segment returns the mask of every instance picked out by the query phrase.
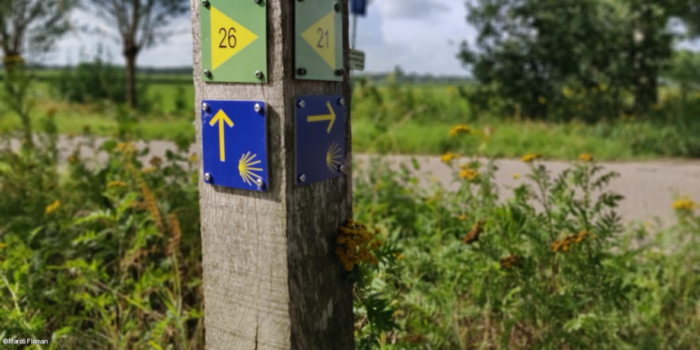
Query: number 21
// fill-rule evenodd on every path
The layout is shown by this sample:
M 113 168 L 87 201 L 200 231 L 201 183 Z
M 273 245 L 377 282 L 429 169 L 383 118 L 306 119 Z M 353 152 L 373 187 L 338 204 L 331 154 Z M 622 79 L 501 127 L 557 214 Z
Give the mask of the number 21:
M 329 41 L 328 30 L 324 31 L 322 28 L 318 28 L 317 31 L 320 35 L 319 42 L 318 40 L 317 47 L 321 48 L 330 48 L 329 47 Z M 326 46 L 324 47 L 323 44 L 323 40 L 325 34 L 326 42 Z

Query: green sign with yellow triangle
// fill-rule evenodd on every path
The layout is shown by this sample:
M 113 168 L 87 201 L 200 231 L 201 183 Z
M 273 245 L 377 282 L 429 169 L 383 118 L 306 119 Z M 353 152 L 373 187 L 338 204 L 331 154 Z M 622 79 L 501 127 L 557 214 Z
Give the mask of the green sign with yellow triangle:
M 267 25 L 266 6 L 267 0 L 255 1 L 208 0 L 200 2 L 200 11 L 201 61 L 203 81 L 208 82 L 224 82 L 263 83 L 267 82 L 267 58 L 266 31 Z
M 336 81 L 342 81 L 345 71 L 343 65 L 343 49 L 344 43 L 343 39 L 341 2 L 337 0 L 305 0 L 295 2 L 295 30 L 296 34 L 295 47 L 295 75 L 297 79 Z

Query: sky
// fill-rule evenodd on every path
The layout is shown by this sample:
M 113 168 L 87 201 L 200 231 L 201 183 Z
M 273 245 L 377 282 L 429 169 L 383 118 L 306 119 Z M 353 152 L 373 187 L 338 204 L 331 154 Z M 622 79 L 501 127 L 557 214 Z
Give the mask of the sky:
M 467 76 L 468 72 L 463 68 L 456 57 L 461 42 L 466 39 L 474 39 L 475 31 L 467 25 L 464 0 L 375 0 L 369 5 L 367 17 L 358 17 L 358 27 L 356 48 L 366 53 L 366 72 L 388 72 L 399 66 L 406 72 L 422 74 Z M 48 64 L 73 64 L 86 59 L 90 60 L 100 45 L 109 54 L 111 61 L 119 64 L 123 62 L 118 41 L 99 35 L 89 35 L 85 33 L 71 33 L 58 42 L 54 51 L 41 57 L 42 62 Z M 180 33 L 170 38 L 164 44 L 142 51 L 137 59 L 140 67 L 178 67 L 192 65 L 192 40 L 190 18 L 188 13 L 185 17 L 174 19 L 172 29 Z M 98 26 L 102 23 L 85 12 L 76 12 L 74 16 L 74 22 L 90 26 Z

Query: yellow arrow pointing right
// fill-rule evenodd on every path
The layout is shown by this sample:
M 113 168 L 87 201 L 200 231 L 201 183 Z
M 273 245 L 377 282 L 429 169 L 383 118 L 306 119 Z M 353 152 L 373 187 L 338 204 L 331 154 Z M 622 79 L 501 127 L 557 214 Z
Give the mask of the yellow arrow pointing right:
M 334 112 L 330 103 L 331 102 L 327 102 L 327 107 L 329 111 L 329 114 L 313 116 L 308 116 L 307 118 L 307 122 L 312 122 L 329 121 L 329 124 L 327 129 L 327 133 L 330 133 L 331 131 L 336 118 L 336 116 Z

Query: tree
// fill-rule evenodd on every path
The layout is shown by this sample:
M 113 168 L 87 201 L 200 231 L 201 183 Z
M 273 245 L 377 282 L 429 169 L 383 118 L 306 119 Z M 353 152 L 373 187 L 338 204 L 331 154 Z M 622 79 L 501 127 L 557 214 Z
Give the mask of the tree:
M 189 1 L 185 0 L 91 0 L 96 14 L 107 22 L 113 28 L 117 31 L 116 35 L 122 40 L 122 52 L 126 62 L 127 100 L 130 106 L 136 107 L 138 102 L 136 88 L 136 59 L 142 49 L 154 46 L 168 38 L 173 33 L 165 29 L 173 19 L 189 10 Z
M 10 70 L 17 62 L 21 62 L 26 49 L 30 49 L 38 51 L 47 51 L 53 46 L 55 39 L 64 34 L 70 29 L 69 16 L 70 11 L 75 7 L 77 0 L 0 0 L 0 45 L 2 49 L 4 66 L 6 70 Z
M 641 112 L 656 100 L 658 74 L 671 58 L 672 37 L 665 27 L 670 17 L 667 0 L 470 0 L 466 3 L 469 10 L 468 20 L 479 32 L 474 50 L 464 43 L 460 57 L 463 63 L 472 67 L 474 76 L 481 84 L 481 91 L 509 100 L 511 111 L 518 110 L 528 117 L 545 117 L 554 107 L 593 121 L 605 116 L 614 117 L 624 108 L 624 95 L 629 93 L 635 96 L 635 108 Z M 571 101 L 566 95 L 583 96 L 576 104 L 580 107 L 570 111 Z

